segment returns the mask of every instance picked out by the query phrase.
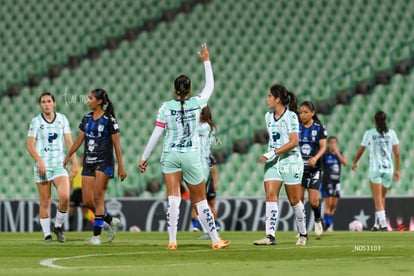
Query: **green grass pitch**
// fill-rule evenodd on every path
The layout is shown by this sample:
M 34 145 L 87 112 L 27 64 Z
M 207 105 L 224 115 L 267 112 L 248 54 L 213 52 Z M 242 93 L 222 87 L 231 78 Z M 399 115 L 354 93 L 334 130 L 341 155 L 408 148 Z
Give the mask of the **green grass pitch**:
M 55 240 L 51 243 L 43 242 L 41 233 L 0 233 L 0 275 L 163 275 L 323 275 L 414 275 L 414 232 L 349 232 L 345 231 L 327 232 L 318 241 L 311 232 L 307 246 L 299 247 L 295 245 L 295 232 L 277 232 L 277 246 L 253 246 L 253 240 L 264 237 L 264 232 L 240 232 L 221 232 L 222 238 L 231 240 L 232 244 L 228 249 L 212 251 L 209 240 L 198 240 L 200 233 L 178 232 L 178 251 L 167 251 L 168 235 L 164 232 L 119 232 L 112 243 L 105 242 L 99 246 L 84 246 L 84 241 L 91 236 L 91 232 L 66 232 L 67 243 L 59 243 Z M 103 241 L 107 233 L 103 233 Z

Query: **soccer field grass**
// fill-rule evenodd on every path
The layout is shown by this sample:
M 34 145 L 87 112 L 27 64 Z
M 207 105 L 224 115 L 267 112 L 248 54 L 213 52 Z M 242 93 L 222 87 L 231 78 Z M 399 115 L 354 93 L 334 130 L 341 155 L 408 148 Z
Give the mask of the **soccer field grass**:
M 198 240 L 200 233 L 178 232 L 178 251 L 166 251 L 168 239 L 167 233 L 159 232 L 120 232 L 112 243 L 104 243 L 99 246 L 84 246 L 84 241 L 92 234 L 88 232 L 66 232 L 67 242 L 62 244 L 55 241 L 48 243 L 43 242 L 41 233 L 0 233 L 0 275 L 168 275 L 297 275 L 414 275 L 414 232 L 357 232 L 338 231 L 325 233 L 318 241 L 311 232 L 307 247 L 299 247 L 295 245 L 295 232 L 278 232 L 276 246 L 253 246 L 253 240 L 264 237 L 264 232 L 222 232 L 222 238 L 231 240 L 232 244 L 230 248 L 217 251 L 211 249 L 209 240 Z M 106 238 L 105 232 L 102 238 Z

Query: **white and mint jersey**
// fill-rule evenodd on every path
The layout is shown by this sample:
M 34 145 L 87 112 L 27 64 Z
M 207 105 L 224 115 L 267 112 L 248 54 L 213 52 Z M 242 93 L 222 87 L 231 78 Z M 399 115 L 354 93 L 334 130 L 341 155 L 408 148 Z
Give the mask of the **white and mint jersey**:
M 388 128 L 388 132 L 382 135 L 378 132 L 376 128 L 373 128 L 366 131 L 361 142 L 361 146 L 367 147 L 370 153 L 369 162 L 370 163 L 369 170 L 384 173 L 392 173 L 394 168 L 392 154 L 393 156 L 393 146 L 399 144 L 398 138 L 394 130 Z
M 268 151 L 274 150 L 288 143 L 290 139 L 289 136 L 290 133 L 299 133 L 299 122 L 297 114 L 287 109 L 277 121 L 274 117 L 274 110 L 270 111 L 265 114 L 265 119 L 268 132 L 269 136 Z M 300 156 L 300 151 L 298 146 L 285 153 L 280 155 L 280 159 L 286 158 L 293 159 L 290 161 L 297 161 L 297 156 Z
M 63 166 L 63 162 L 65 157 L 65 143 L 64 134 L 71 134 L 69 123 L 65 115 L 56 112 L 54 120 L 51 122 L 46 121 L 41 114 L 40 114 L 33 118 L 30 124 L 28 133 L 28 137 L 33 137 L 36 139 L 35 146 L 37 152 L 45 164 L 46 168 L 55 167 L 59 167 Z
M 199 136 L 200 138 L 200 142 L 201 158 L 209 160 L 211 151 L 210 149 L 214 138 L 214 134 L 211 130 L 211 128 L 209 124 L 205 122 L 206 123 L 200 123 L 198 129 Z
M 163 150 L 165 152 L 175 151 L 182 152 L 186 152 L 195 151 L 200 149 L 200 144 L 198 132 L 199 119 L 201 111 L 201 109 L 207 105 L 207 99 L 196 96 L 185 100 L 184 105 L 184 114 L 182 114 L 181 108 L 181 104 L 179 100 L 171 100 L 163 103 L 158 112 L 156 121 L 156 125 L 166 128 L 166 135 L 164 139 Z M 182 116 L 184 116 L 184 124 L 182 124 Z

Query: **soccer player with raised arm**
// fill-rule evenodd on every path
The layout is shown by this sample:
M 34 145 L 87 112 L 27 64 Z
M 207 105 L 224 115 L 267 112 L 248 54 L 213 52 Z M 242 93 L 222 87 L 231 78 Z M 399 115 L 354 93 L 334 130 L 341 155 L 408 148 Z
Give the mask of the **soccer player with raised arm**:
M 167 228 L 169 236 L 168 250 L 177 250 L 177 226 L 179 215 L 179 208 L 181 200 L 180 191 L 180 187 L 182 179 L 186 182 L 190 192 L 191 201 L 196 207 L 200 222 L 207 231 L 212 241 L 212 249 L 216 250 L 230 246 L 230 241 L 221 240 L 218 235 L 213 214 L 207 203 L 206 196 L 206 190 L 203 169 L 201 161 L 200 144 L 198 130 L 199 120 L 201 109 L 207 105 L 207 102 L 213 93 L 214 85 L 213 71 L 211 66 L 209 53 L 206 44 L 202 44 L 202 49 L 199 55 L 204 64 L 206 83 L 202 91 L 198 96 L 190 97 L 191 89 L 191 81 L 187 76 L 183 75 L 178 76 L 174 82 L 175 99 L 163 103 L 160 108 L 157 115 L 155 127 L 142 156 L 139 165 L 140 171 L 144 173 L 147 167 L 147 161 L 154 147 L 160 138 L 164 131 L 166 131 L 161 159 L 161 166 L 167 189 L 168 200 L 167 215 Z

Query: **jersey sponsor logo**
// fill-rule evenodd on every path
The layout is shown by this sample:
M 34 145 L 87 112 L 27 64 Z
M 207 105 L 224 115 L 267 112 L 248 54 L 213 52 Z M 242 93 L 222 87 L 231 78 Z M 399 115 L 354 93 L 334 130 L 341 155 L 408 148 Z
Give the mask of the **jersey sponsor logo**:
M 312 148 L 311 147 L 309 144 L 303 144 L 301 147 L 301 152 L 305 155 L 310 155 L 311 153 Z
M 89 163 L 93 163 L 97 161 L 99 159 L 97 157 L 93 157 L 87 156 L 86 158 L 86 162 Z
M 91 140 L 88 141 L 88 150 L 89 152 L 93 152 L 96 146 L 95 141 L 91 139 Z
M 48 142 L 51 143 L 55 140 L 57 139 L 58 135 L 57 133 L 49 133 L 48 136 Z
M 178 143 L 172 143 L 171 147 L 176 147 L 181 148 L 186 147 L 190 147 L 192 146 L 192 142 L 190 139 L 189 141 L 185 140 L 182 140 Z
M 276 142 L 276 141 L 280 139 L 280 137 L 281 137 L 279 132 L 273 132 L 272 135 L 272 140 Z

